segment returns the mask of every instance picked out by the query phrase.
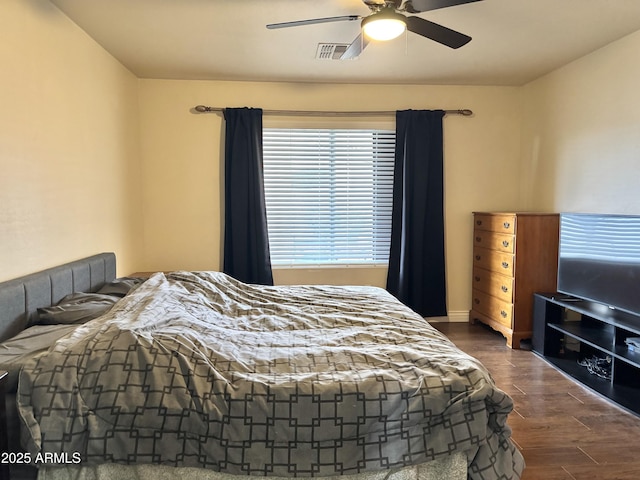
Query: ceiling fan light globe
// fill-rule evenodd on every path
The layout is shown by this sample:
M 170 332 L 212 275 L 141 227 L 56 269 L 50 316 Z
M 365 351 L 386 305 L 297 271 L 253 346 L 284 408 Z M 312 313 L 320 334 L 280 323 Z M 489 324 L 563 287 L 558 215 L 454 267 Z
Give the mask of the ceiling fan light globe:
M 392 11 L 384 10 L 363 19 L 361 26 L 365 35 L 374 40 L 384 41 L 393 39 L 401 35 L 406 29 L 406 24 L 405 17 Z

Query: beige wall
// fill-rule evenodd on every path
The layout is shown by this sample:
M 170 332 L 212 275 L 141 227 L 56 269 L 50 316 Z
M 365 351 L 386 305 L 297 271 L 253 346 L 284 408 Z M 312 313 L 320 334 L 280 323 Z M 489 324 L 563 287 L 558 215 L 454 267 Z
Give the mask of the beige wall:
M 410 108 L 471 108 L 475 113 L 474 117 L 446 116 L 445 121 L 446 226 L 449 310 L 454 315 L 467 315 L 470 299 L 471 211 L 517 208 L 520 141 L 521 105 L 521 89 L 504 87 L 408 86 L 347 85 L 140 80 L 141 139 L 143 170 L 144 243 L 142 260 L 144 270 L 221 269 L 222 194 L 221 175 L 223 120 L 218 114 L 196 115 L 189 110 L 197 104 L 217 106 L 250 106 L 268 109 L 303 110 L 392 110 Z M 276 283 L 351 283 L 385 285 L 386 269 L 331 269 L 275 270 Z M 318 119 L 279 119 L 265 117 L 265 125 L 290 121 L 304 124 L 324 122 Z M 357 125 L 373 124 L 395 128 L 391 119 L 356 119 Z
M 521 183 L 524 203 L 535 210 L 622 213 L 640 214 L 640 32 L 636 32 L 523 87 L 525 103 L 523 118 L 522 169 Z
M 0 196 L 0 281 L 103 251 L 116 251 L 122 273 L 135 269 L 140 219 L 138 147 L 137 79 L 109 55 L 49 2 L 29 0 L 3 0 L 0 15 Z

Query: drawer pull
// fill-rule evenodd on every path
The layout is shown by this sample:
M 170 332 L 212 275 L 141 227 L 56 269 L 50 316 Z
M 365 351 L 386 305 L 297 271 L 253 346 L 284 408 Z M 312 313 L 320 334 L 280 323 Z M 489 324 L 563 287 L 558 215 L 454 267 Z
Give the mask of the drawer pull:
M 509 263 L 507 262 L 502 262 L 502 264 L 501 264 L 503 268 L 508 269 L 509 267 Z
M 479 261 L 481 260 L 481 256 L 480 255 L 476 255 L 475 258 L 478 262 Z
M 474 302 L 477 306 L 478 305 L 480 304 L 480 300 L 478 298 L 474 298 Z
M 503 247 L 507 248 L 508 246 L 509 248 L 510 242 L 506 240 L 505 240 L 502 243 Z
M 501 310 L 500 315 L 504 318 L 508 317 L 507 316 L 507 312 L 503 310 Z
M 509 290 L 507 286 L 503 285 L 502 284 L 501 289 L 504 293 L 507 293 Z
M 505 222 L 504 221 L 503 226 L 505 229 L 509 229 L 510 228 L 510 224 L 509 222 Z
M 482 239 L 482 238 L 478 236 L 476 237 L 475 238 L 475 239 L 477 243 L 481 243 Z
M 476 223 L 478 226 L 481 226 L 483 222 L 481 221 L 483 220 L 477 220 Z
M 475 276 L 474 279 L 476 282 L 480 282 L 481 280 L 480 276 Z

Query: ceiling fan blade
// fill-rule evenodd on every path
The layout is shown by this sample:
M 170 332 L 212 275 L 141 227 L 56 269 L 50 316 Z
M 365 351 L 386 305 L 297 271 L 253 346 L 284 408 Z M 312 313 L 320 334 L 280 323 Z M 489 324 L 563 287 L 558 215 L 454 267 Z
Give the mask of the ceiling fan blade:
M 472 39 L 471 37 L 448 28 L 421 18 L 419 17 L 413 16 L 406 19 L 407 26 L 407 30 L 440 43 L 451 48 L 455 49 L 459 48 L 467 43 Z
M 476 2 L 481 0 L 406 0 L 404 8 L 408 13 L 417 13 L 439 9 L 459 5 Z
M 356 38 L 349 46 L 345 52 L 341 55 L 340 60 L 347 60 L 356 58 L 359 56 L 369 43 L 369 39 L 361 33 L 356 37 Z
M 358 15 L 347 15 L 345 16 L 340 16 L 320 18 L 296 21 L 284 22 L 280 23 L 268 24 L 265 26 L 269 29 L 274 29 L 308 25 L 325 23 L 345 21 L 351 21 L 360 20 L 362 17 Z

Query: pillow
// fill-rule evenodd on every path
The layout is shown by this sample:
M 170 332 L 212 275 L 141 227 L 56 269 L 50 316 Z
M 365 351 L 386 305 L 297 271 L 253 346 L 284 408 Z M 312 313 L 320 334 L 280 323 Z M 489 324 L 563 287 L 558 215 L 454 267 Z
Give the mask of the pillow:
M 114 280 L 106 284 L 99 289 L 97 293 L 109 295 L 117 295 L 115 296 L 123 297 L 132 290 L 134 289 L 147 279 L 143 278 L 133 277 L 122 277 Z
M 66 296 L 55 306 L 40 308 L 37 309 L 37 317 L 33 323 L 35 325 L 72 324 L 80 324 L 96 318 L 109 311 L 112 307 L 120 298 L 116 296 L 96 293 L 85 293 L 77 292 Z

